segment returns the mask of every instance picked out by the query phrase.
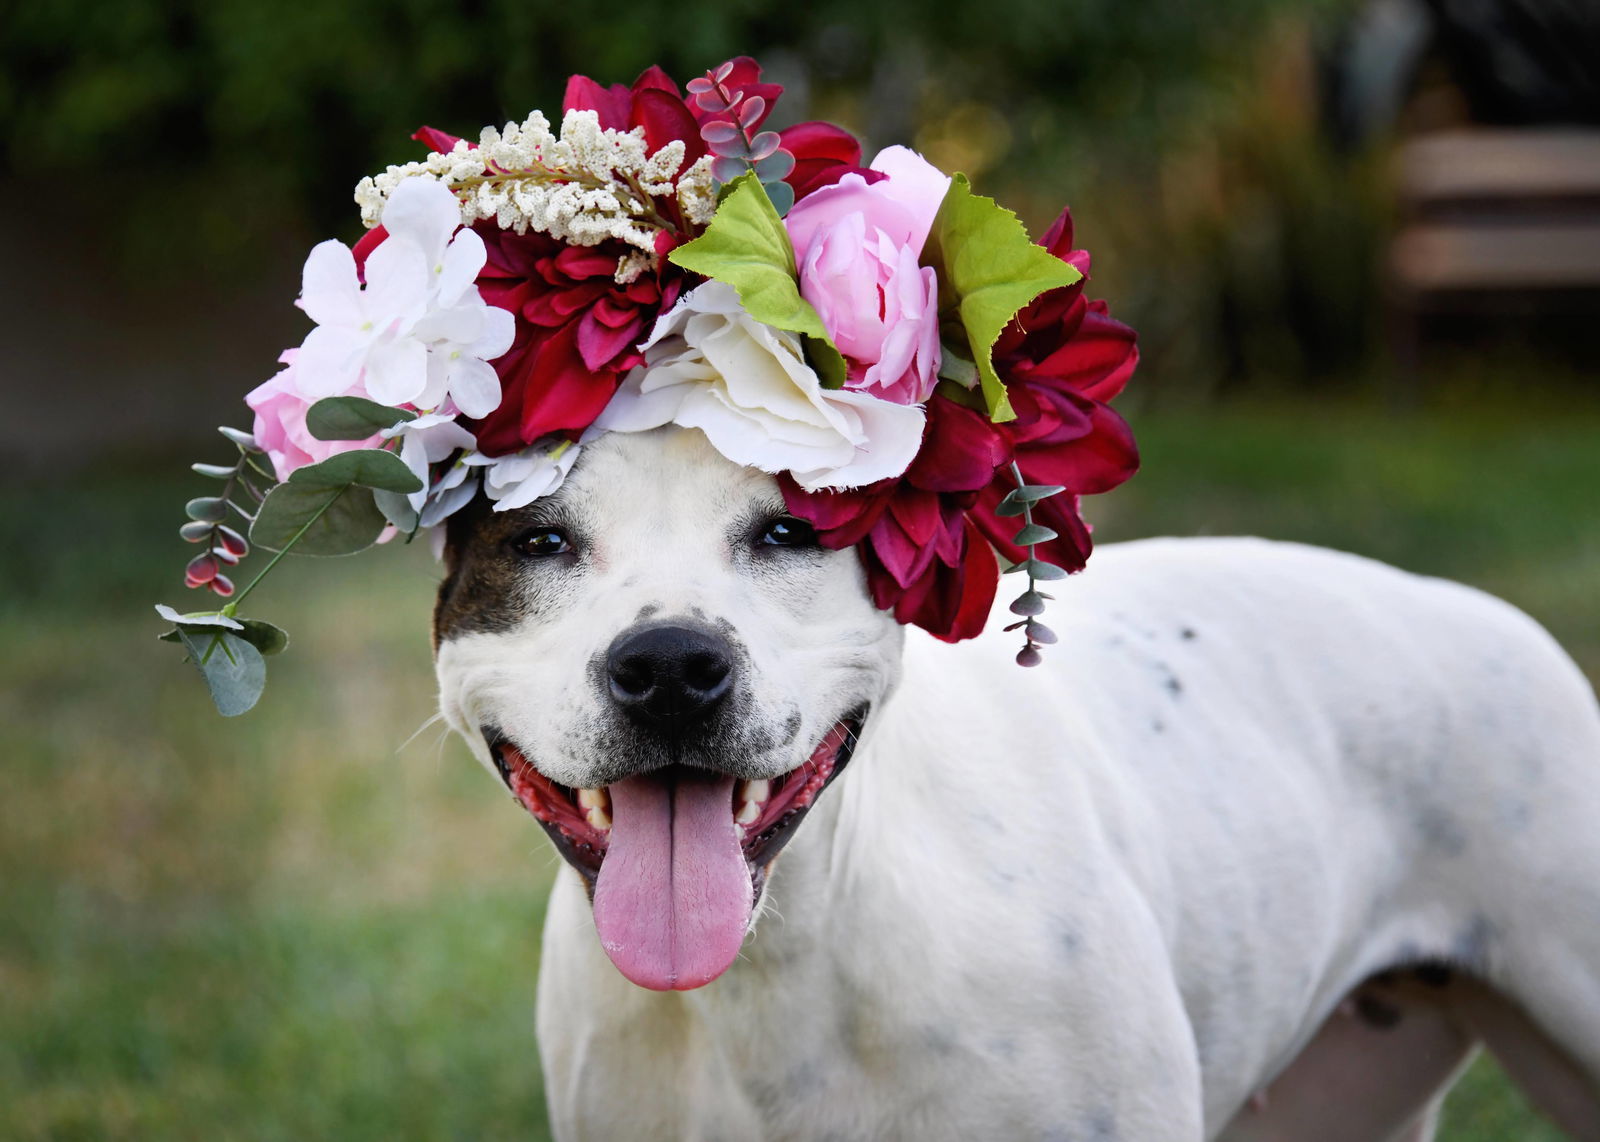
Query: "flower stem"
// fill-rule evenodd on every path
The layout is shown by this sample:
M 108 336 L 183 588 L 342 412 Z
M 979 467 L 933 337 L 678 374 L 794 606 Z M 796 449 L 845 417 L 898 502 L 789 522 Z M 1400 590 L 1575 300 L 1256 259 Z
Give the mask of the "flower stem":
M 244 600 L 278 563 L 284 556 L 288 554 L 313 525 L 326 513 L 337 500 L 349 490 L 348 485 L 336 495 L 332 497 L 307 520 L 284 547 L 280 549 L 268 563 L 232 601 L 234 607 Z

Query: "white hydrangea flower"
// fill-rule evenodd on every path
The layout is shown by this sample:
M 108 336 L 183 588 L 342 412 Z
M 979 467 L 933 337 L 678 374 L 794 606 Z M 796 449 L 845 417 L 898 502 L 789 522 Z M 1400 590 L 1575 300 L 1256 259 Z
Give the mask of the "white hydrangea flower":
M 745 312 L 733 287 L 713 280 L 693 290 L 659 320 L 645 344 L 646 364 L 631 371 L 595 423 L 595 431 L 643 431 L 669 423 L 701 429 L 716 449 L 733 462 L 772 473 L 788 471 L 806 491 L 861 486 L 904 473 L 920 448 L 925 413 L 920 406 L 896 404 L 861 391 L 825 389 L 803 357 L 799 336 L 758 323 Z
M 381 433 L 387 439 L 401 439 L 400 458 L 422 482 L 422 489 L 407 496 L 411 506 L 419 515 L 419 526 L 430 528 L 470 501 L 476 489 L 476 483 L 467 479 L 470 473 L 460 458 L 434 480 L 430 479 L 432 467 L 459 450 L 473 450 L 477 442 L 470 432 L 456 422 L 454 409 L 446 409 L 399 423 Z
M 510 349 L 516 321 L 510 312 L 485 304 L 474 283 L 487 258 L 482 240 L 468 228 L 455 233 L 461 221 L 455 197 L 442 184 L 414 179 L 388 198 L 381 217 L 389 236 L 366 258 L 364 288 L 359 280 L 352 250 L 335 240 L 314 247 L 304 267 L 301 306 L 316 324 L 299 351 L 295 381 L 302 395 L 311 400 L 349 393 L 364 385 L 365 394 L 382 403 L 430 409 L 451 401 L 467 416 L 484 417 L 500 405 L 500 382 L 488 362 Z
M 495 511 L 505 511 L 522 507 L 559 489 L 578 456 L 580 445 L 564 438 L 546 436 L 518 452 L 493 458 L 475 454 L 466 458 L 464 464 L 484 468 L 483 479 L 484 492 L 495 502 Z

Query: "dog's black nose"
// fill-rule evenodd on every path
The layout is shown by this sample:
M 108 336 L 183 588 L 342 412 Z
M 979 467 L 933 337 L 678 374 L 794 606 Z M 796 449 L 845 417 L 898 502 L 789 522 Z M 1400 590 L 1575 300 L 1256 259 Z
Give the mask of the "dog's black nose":
M 622 634 L 609 648 L 606 665 L 610 694 L 621 709 L 639 726 L 676 737 L 694 728 L 716 710 L 732 687 L 734 674 L 732 649 L 725 641 L 713 635 L 683 627 L 661 626 Z

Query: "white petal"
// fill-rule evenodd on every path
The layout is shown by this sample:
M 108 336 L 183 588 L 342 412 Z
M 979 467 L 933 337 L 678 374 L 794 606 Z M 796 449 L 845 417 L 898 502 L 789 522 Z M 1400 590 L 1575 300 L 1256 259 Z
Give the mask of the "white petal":
M 511 347 L 514 340 L 516 326 L 515 317 L 510 311 L 494 306 L 485 304 L 483 308 L 484 317 L 482 329 L 477 339 L 468 346 L 467 350 L 470 355 L 484 360 L 491 361 L 505 354 Z
M 428 355 L 422 343 L 408 337 L 376 344 L 367 354 L 366 388 L 373 399 L 383 404 L 400 405 L 413 401 L 423 393 L 427 385 Z
M 391 235 L 369 253 L 365 266 L 366 289 L 363 298 L 365 318 L 377 332 L 389 331 L 398 322 L 402 331 L 426 312 L 430 292 L 431 274 L 423 251 L 413 242 Z
M 402 180 L 390 195 L 382 214 L 381 222 L 389 235 L 413 242 L 424 255 L 430 270 L 442 261 L 450 235 L 462 224 L 461 206 L 453 193 L 443 184 L 429 179 L 408 178 Z
M 315 246 L 307 257 L 302 273 L 301 307 L 313 321 L 321 325 L 359 326 L 364 320 L 360 286 L 352 251 L 342 243 L 330 239 Z
M 300 348 L 293 370 L 293 381 L 300 394 L 309 400 L 351 393 L 361 382 L 361 372 L 372 338 L 368 335 L 344 326 L 326 325 L 313 328 Z
M 446 250 L 436 272 L 438 303 L 445 306 L 453 306 L 459 303 L 473 285 L 487 258 L 486 249 L 480 236 L 471 229 L 462 229 L 453 239 Z
M 481 336 L 486 306 L 480 304 L 455 306 L 448 308 L 432 308 L 411 327 L 410 334 L 420 341 L 427 342 L 445 341 L 461 345 L 471 344 Z
M 858 414 L 865 443 L 856 448 L 853 460 L 835 467 L 793 472 L 794 478 L 807 492 L 829 487 L 858 487 L 903 474 L 917 454 L 922 440 L 924 413 L 920 406 L 899 404 L 883 400 L 863 392 L 836 389 L 825 394 L 825 400 Z
M 463 356 L 453 362 L 450 372 L 449 391 L 451 397 L 464 415 L 476 419 L 486 417 L 499 407 L 502 395 L 500 380 L 492 367 L 481 360 Z
M 642 388 L 648 376 L 663 371 L 655 368 L 637 367 L 631 371 L 593 424 L 601 431 L 637 432 L 656 428 L 673 420 L 689 391 L 689 386 L 669 384 L 644 392 Z
M 443 481 L 434 490 L 420 513 L 419 527 L 433 527 L 469 503 L 478 492 L 478 480 L 474 477 L 449 486 Z M 467 474 L 465 467 L 459 467 L 462 473 Z

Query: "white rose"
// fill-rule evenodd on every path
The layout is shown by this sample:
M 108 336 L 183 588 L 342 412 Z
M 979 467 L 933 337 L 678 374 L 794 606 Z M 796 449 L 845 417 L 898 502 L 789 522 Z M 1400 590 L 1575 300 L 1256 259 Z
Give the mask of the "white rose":
M 788 471 L 806 491 L 863 486 L 904 473 L 920 447 L 925 413 L 919 406 L 896 404 L 861 391 L 825 389 L 804 359 L 799 336 L 764 325 L 746 314 L 733 287 L 713 280 L 692 291 L 658 321 L 644 347 L 646 364 L 631 371 L 595 423 L 597 430 L 639 432 L 670 423 L 701 429 L 715 448 L 733 462 L 772 473 Z

